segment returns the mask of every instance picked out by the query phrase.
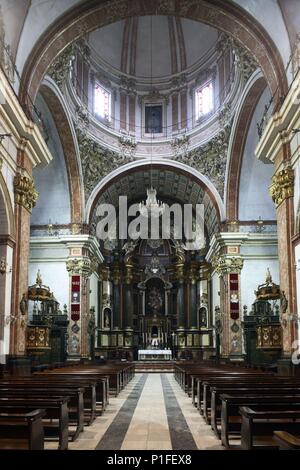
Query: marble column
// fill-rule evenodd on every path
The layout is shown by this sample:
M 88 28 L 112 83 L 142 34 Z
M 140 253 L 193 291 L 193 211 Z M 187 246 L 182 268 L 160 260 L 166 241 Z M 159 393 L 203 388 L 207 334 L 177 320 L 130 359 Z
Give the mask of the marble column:
M 133 324 L 133 284 L 132 286 L 133 280 L 133 265 L 130 263 L 126 263 L 125 266 L 125 274 L 124 297 L 124 327 L 127 328 L 132 328 Z
M 122 329 L 121 308 L 121 276 L 119 264 L 115 264 L 113 267 L 112 275 L 113 285 L 113 324 L 114 328 Z
M 275 161 L 276 170 L 270 188 L 270 193 L 273 200 L 276 205 L 277 215 L 278 250 L 280 282 L 280 288 L 288 302 L 282 302 L 281 309 L 281 313 L 283 336 L 283 357 L 289 357 L 292 350 L 292 343 L 297 337 L 297 332 L 295 323 L 289 320 L 290 316 L 296 313 L 296 284 L 294 264 L 295 264 L 294 253 L 292 242 L 294 218 L 294 202 L 293 198 L 294 192 L 294 171 L 286 161 L 289 154 L 289 147 L 284 143 Z
M 17 173 L 14 180 L 15 208 L 16 243 L 14 252 L 12 278 L 12 285 L 14 286 L 12 300 L 12 312 L 17 318 L 16 322 L 12 325 L 10 339 L 10 354 L 15 355 L 22 356 L 26 354 L 26 333 L 27 315 L 20 315 L 20 302 L 24 294 L 27 296 L 28 286 L 29 245 L 30 231 L 30 215 L 38 197 L 38 193 L 35 189 L 34 182 L 32 178 L 32 164 L 26 154 L 24 148 L 18 150 L 17 163 Z
M 197 297 L 197 277 L 196 266 L 192 265 L 191 264 L 188 277 L 189 281 L 189 303 L 190 307 L 189 322 L 189 327 L 193 328 L 197 328 L 197 304 L 198 306 Z
M 240 306 L 239 291 L 236 293 L 239 307 L 236 319 L 232 319 L 230 289 L 230 274 L 236 274 L 238 277 L 237 285 L 239 286 L 240 282 L 240 273 L 243 266 L 243 259 L 239 254 L 232 256 L 227 253 L 214 257 L 213 265 L 220 277 L 220 312 L 222 320 L 222 332 L 220 336 L 221 342 L 221 357 L 227 357 L 230 355 L 237 357 L 242 355 L 242 334 L 240 318 Z
M 186 324 L 186 315 L 184 297 L 185 284 L 184 283 L 184 264 L 178 263 L 177 262 L 176 269 L 177 280 L 178 286 L 177 293 L 177 297 L 178 319 L 178 327 L 181 328 L 185 328 Z

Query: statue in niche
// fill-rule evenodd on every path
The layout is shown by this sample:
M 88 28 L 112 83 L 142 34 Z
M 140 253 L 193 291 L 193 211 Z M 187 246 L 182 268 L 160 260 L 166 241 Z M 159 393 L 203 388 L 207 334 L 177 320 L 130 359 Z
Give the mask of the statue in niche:
M 104 314 L 104 327 L 106 328 L 110 328 L 110 313 L 109 309 L 105 309 Z
M 155 286 L 151 288 L 151 289 L 148 296 L 148 305 L 150 308 L 153 314 L 158 314 L 161 310 L 163 306 L 163 299 L 159 289 Z

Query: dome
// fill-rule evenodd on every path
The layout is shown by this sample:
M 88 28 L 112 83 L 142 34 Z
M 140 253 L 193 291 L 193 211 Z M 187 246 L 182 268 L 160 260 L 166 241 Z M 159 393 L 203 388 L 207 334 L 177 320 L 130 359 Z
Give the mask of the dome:
M 202 23 L 177 17 L 165 16 L 145 16 L 143 17 L 134 17 L 108 25 L 91 33 L 89 37 L 89 44 L 94 58 L 107 69 L 111 71 L 117 71 L 135 77 L 136 79 L 165 78 L 200 66 L 208 54 L 215 47 L 218 37 L 218 31 Z M 152 65 L 151 62 L 151 41 L 152 43 Z

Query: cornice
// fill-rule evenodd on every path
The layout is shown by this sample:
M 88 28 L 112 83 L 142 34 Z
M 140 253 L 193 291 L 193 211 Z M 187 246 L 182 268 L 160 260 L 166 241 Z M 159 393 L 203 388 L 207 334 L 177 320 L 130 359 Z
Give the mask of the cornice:
M 92 236 L 88 235 L 61 235 L 59 236 L 35 236 L 30 238 L 30 244 L 31 248 L 53 248 L 59 246 L 64 247 L 68 249 L 77 248 L 85 248 L 97 256 L 99 262 L 103 262 L 104 259 L 102 254 L 99 249 L 99 244 L 96 238 Z
M 225 247 L 232 246 L 240 246 L 244 244 L 251 245 L 278 245 L 278 237 L 277 233 L 266 232 L 262 233 L 242 232 L 221 232 L 218 234 L 213 235 L 208 252 L 206 256 L 206 261 L 210 262 L 215 253 L 221 249 Z
M 296 123 L 300 117 L 299 94 L 300 92 L 300 72 L 298 72 L 282 105 L 279 111 L 273 114 L 269 121 L 255 150 L 255 156 L 262 161 L 266 163 L 274 163 L 276 157 L 282 145 L 290 141 L 292 137 L 292 131 Z
M 0 94 L 2 95 L 4 102 L 1 106 L 0 112 L 1 118 L 5 120 L 7 126 L 7 130 L 19 141 L 26 142 L 26 153 L 31 162 L 34 167 L 38 165 L 48 165 L 53 158 L 37 125 L 27 118 L 11 86 L 2 70 L 0 68 Z

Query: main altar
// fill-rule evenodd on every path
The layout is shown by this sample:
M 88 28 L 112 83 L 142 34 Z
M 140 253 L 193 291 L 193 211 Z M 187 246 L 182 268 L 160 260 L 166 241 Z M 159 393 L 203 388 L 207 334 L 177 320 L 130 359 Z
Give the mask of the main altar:
M 169 349 L 159 350 L 161 349 L 148 349 L 144 350 L 139 350 L 138 353 L 138 360 L 171 360 L 172 358 L 172 351 Z

